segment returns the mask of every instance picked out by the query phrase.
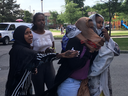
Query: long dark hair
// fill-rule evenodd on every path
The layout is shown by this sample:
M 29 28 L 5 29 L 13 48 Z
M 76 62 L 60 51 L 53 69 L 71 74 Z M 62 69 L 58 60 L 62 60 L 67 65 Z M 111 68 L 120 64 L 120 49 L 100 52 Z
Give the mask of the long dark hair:
M 33 16 L 33 22 L 32 20 L 33 25 L 31 29 L 33 30 L 37 30 L 37 26 L 35 24 L 36 19 L 38 15 L 43 15 L 44 17 L 46 16 L 42 13 L 39 12 L 37 13 Z

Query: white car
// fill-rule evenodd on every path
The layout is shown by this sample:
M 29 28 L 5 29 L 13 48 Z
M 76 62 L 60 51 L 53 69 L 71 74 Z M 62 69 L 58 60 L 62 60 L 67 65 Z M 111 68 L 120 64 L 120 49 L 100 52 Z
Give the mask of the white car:
M 14 41 L 13 36 L 14 31 L 17 27 L 21 25 L 25 25 L 29 27 L 30 29 L 32 27 L 32 23 L 16 22 L 1 22 L 0 25 L 0 42 L 3 42 L 4 46 L 5 45 L 9 44 L 10 41 Z

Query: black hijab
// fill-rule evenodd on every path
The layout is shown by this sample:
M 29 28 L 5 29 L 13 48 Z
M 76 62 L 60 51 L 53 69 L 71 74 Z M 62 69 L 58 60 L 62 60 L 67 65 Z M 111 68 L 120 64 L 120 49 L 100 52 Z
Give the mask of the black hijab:
M 30 48 L 30 44 L 27 43 L 24 38 L 24 34 L 26 29 L 30 27 L 24 26 L 23 25 L 18 27 L 17 27 L 15 31 L 14 32 L 13 37 L 15 41 L 14 42 L 13 46 L 18 45 L 24 46 L 25 47 Z
M 30 48 L 30 44 L 28 44 L 25 40 L 24 36 L 25 30 L 29 27 L 25 26 L 19 26 L 14 32 L 13 36 L 15 40 L 13 46 L 12 44 L 12 48 L 9 53 L 10 57 L 10 64 L 9 68 L 10 67 L 9 71 L 8 78 L 6 86 L 6 91 L 7 89 L 10 94 L 11 94 L 13 90 L 20 80 L 23 74 L 26 69 L 29 70 L 33 70 L 31 69 L 35 67 L 34 63 L 36 60 L 36 58 L 37 52 L 36 52 L 31 49 Z

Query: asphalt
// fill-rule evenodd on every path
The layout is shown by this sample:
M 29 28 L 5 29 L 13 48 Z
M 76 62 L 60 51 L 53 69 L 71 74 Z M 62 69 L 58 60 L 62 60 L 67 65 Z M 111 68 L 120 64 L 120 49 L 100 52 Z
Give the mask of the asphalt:
M 122 53 L 122 54 L 119 55 L 121 56 L 115 56 L 114 60 L 113 60 L 110 68 L 111 70 L 112 85 L 113 91 L 113 96 L 128 96 L 128 90 L 127 92 L 128 86 L 128 70 L 127 72 L 128 66 L 127 60 L 128 54 L 126 53 L 128 53 L 126 49 L 125 53 L 127 54 Z M 5 91 L 5 85 L 6 83 L 9 66 L 9 57 L 8 53 L 12 46 L 12 44 L 6 45 L 7 46 L 0 44 L 0 96 L 6 96 L 4 95 Z M 60 44 L 61 39 L 57 40 L 55 40 L 55 44 L 57 52 L 61 52 L 61 42 Z M 59 62 L 57 60 L 53 62 L 55 64 L 53 64 L 56 72 L 56 74 L 60 65 L 56 64 Z

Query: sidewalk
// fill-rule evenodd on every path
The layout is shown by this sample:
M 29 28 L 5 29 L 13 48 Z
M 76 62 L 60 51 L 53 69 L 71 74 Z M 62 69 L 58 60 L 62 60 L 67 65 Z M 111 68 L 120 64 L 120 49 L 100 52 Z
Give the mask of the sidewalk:
M 52 32 L 53 36 L 57 35 L 61 35 L 61 31 L 60 33 L 58 32 Z

